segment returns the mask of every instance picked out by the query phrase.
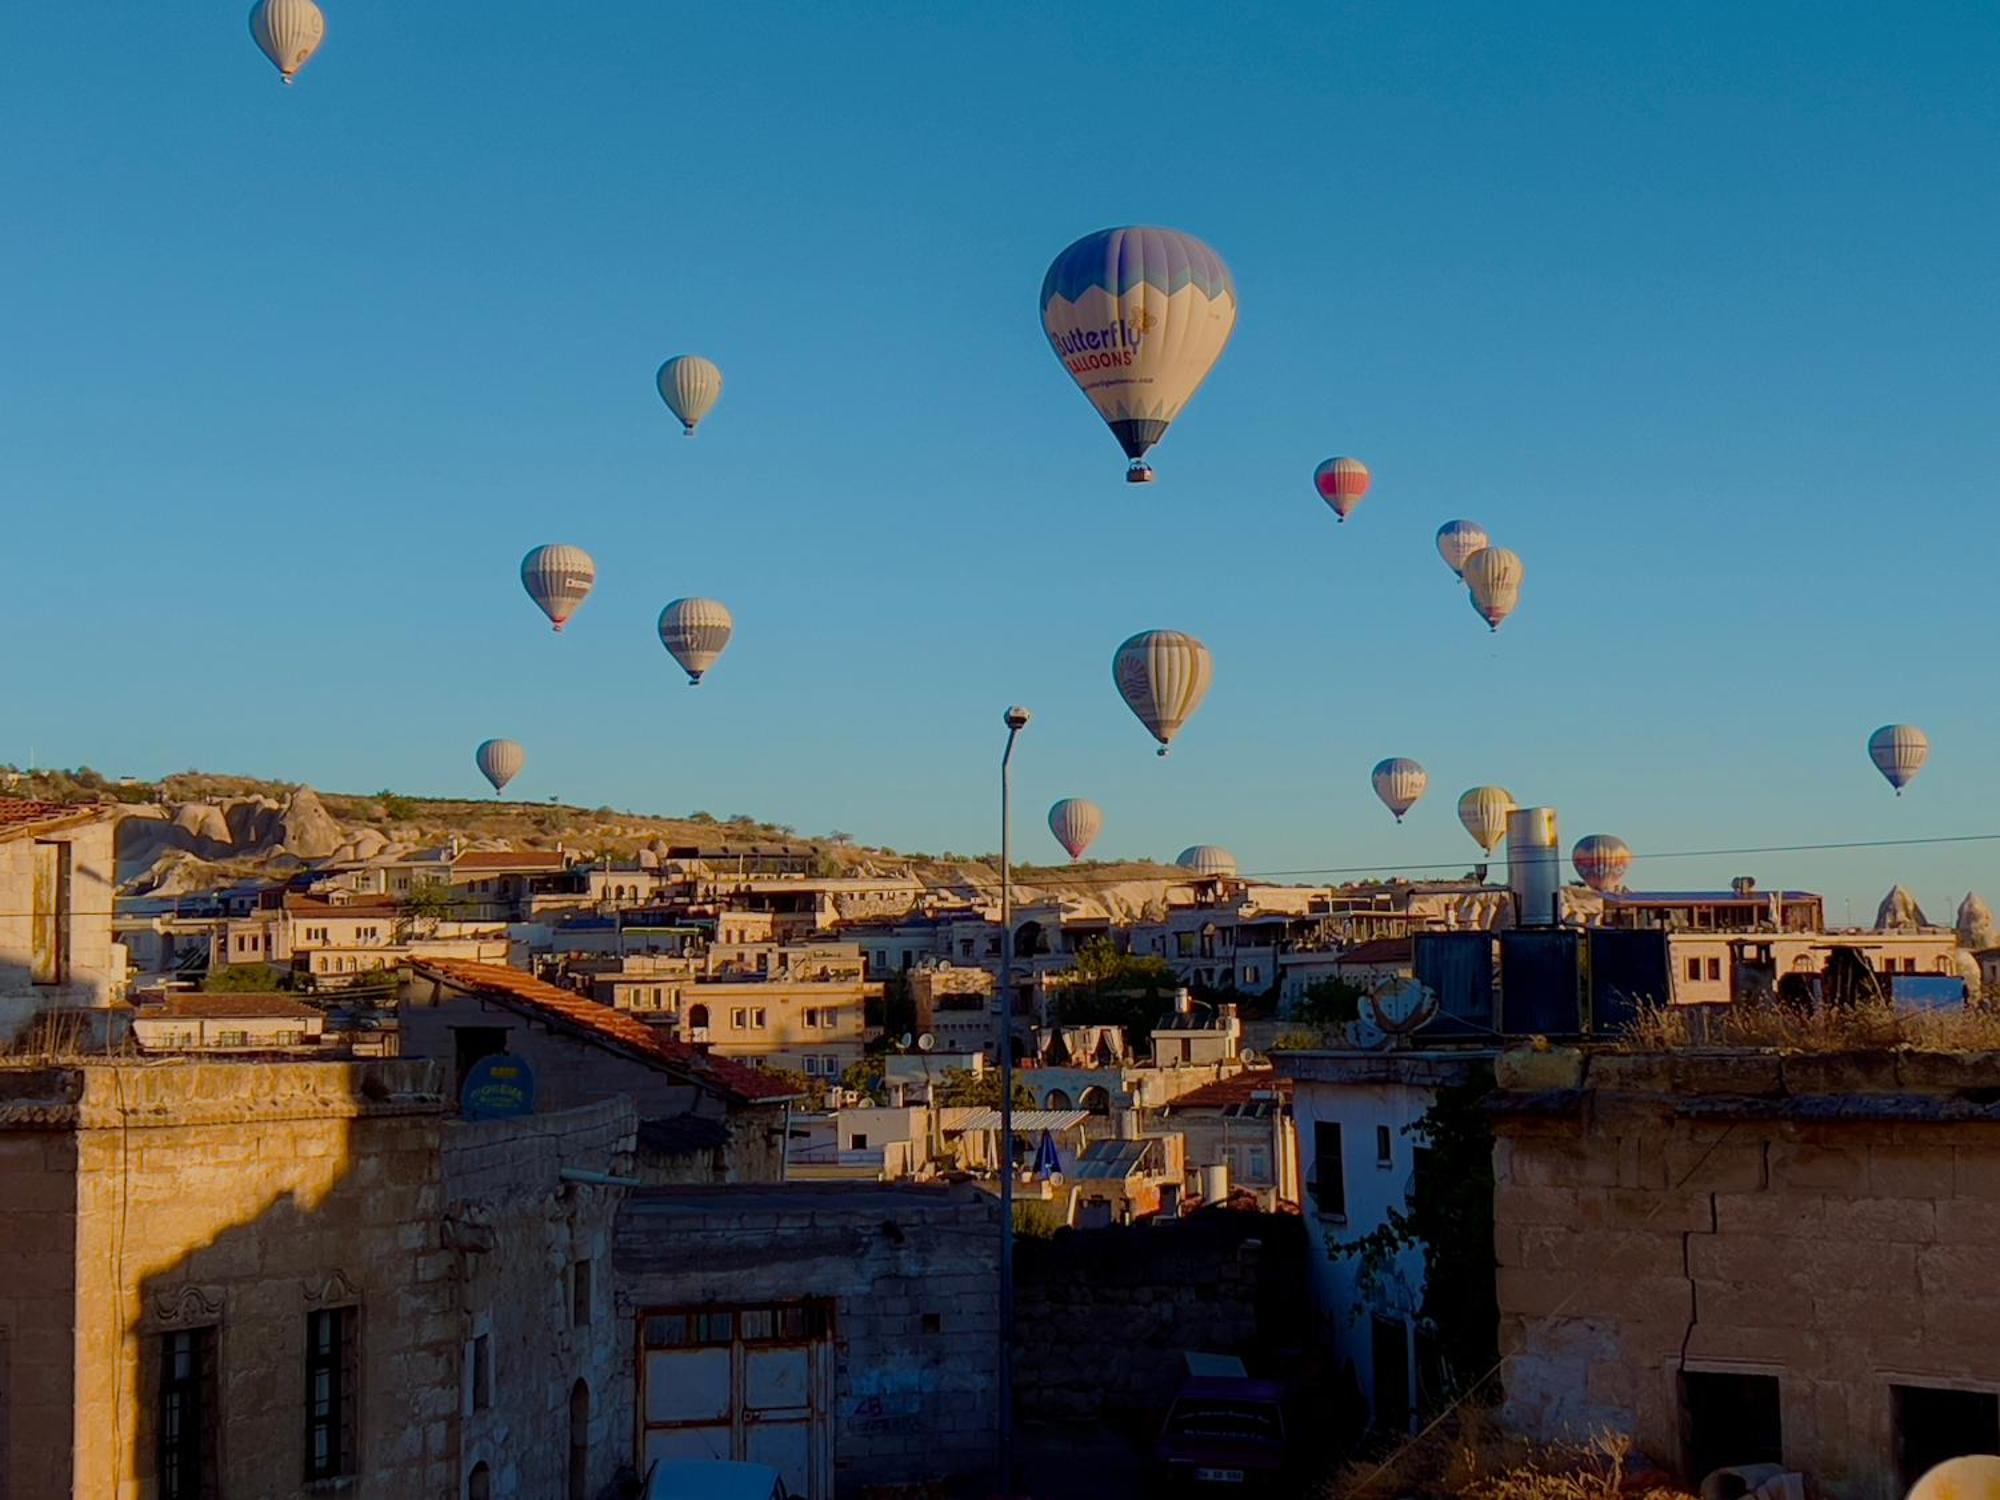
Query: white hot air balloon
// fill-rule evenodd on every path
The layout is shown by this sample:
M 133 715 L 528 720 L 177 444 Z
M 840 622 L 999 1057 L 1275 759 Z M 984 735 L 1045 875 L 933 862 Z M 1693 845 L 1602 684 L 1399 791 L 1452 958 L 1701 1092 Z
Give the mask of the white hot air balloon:
M 289 85 L 321 46 L 325 32 L 325 19 L 315 0 L 259 0 L 249 11 L 249 29 L 257 45 L 277 68 L 284 84 Z
M 1392 811 L 1399 824 L 1405 814 L 1425 793 L 1428 783 L 1428 774 L 1419 763 L 1406 757 L 1393 757 L 1377 762 L 1371 773 L 1372 784 L 1378 798 Z
M 684 598 L 671 601 L 662 611 L 657 625 L 662 644 L 687 673 L 690 685 L 697 685 L 727 647 L 733 632 L 733 617 L 720 601 L 704 598 Z
M 1160 744 L 1158 755 L 1165 756 L 1171 741 L 1199 706 L 1209 689 L 1213 663 L 1208 649 L 1193 636 L 1174 630 L 1147 630 L 1130 637 L 1115 652 L 1113 665 L 1114 681 L 1121 698 Z
M 1223 847 L 1210 844 L 1198 844 L 1184 849 L 1176 858 L 1176 865 L 1202 878 L 1231 878 L 1237 873 L 1238 865 L 1235 856 Z
M 1462 825 L 1489 856 L 1506 835 L 1507 814 L 1515 807 L 1514 799 L 1505 789 L 1495 786 L 1480 786 L 1469 789 L 1460 796 L 1457 811 Z
M 570 617 L 589 595 L 596 579 L 594 561 L 583 549 L 567 544 L 545 544 L 531 549 L 524 557 L 520 567 L 521 580 L 528 594 L 551 621 L 555 632 L 561 632 Z
M 2000 1500 L 2000 1455 L 1970 1454 L 1948 1459 L 1927 1470 L 1909 1491 L 1906 1500 Z
M 488 739 L 478 746 L 475 753 L 475 761 L 481 773 L 493 787 L 497 796 L 522 768 L 525 762 L 525 752 L 517 742 L 507 739 Z
M 1436 545 L 1441 556 L 1454 573 L 1462 577 L 1466 560 L 1474 553 L 1489 546 L 1489 538 L 1485 529 L 1476 522 L 1464 519 L 1456 519 L 1447 522 L 1439 528 L 1436 537 Z
M 719 367 L 704 357 L 693 355 L 680 355 L 668 359 L 660 368 L 657 377 L 659 393 L 669 409 L 683 424 L 684 436 L 692 438 L 698 424 L 715 405 L 722 391 L 723 377 Z
M 1514 552 L 1503 547 L 1488 546 L 1472 553 L 1464 563 L 1462 575 L 1468 587 L 1475 610 L 1495 632 L 1517 606 L 1524 570 L 1521 560 Z
M 1900 797 L 1902 788 L 1915 778 L 1926 762 L 1929 754 L 1929 740 L 1922 730 L 1910 725 L 1890 724 L 1878 728 L 1868 739 L 1868 752 L 1873 763 Z
M 1048 820 L 1051 831 L 1073 860 L 1080 858 L 1101 830 L 1103 818 L 1101 810 L 1095 803 L 1079 798 L 1065 798 L 1054 803 L 1049 812 Z

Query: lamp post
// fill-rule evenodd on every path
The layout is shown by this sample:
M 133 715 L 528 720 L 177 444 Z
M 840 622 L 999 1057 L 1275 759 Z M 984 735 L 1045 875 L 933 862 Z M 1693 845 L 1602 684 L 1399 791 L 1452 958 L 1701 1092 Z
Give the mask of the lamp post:
M 1004 718 L 1008 733 L 1001 763 L 1001 947 L 998 1050 L 1000 1087 L 999 1133 L 1001 1233 L 999 1271 L 999 1324 L 996 1381 L 999 1494 L 1005 1500 L 1012 1496 L 1012 1379 L 1010 1343 L 1014 1296 L 1013 1273 L 1012 1051 L 1012 971 L 1014 943 L 1011 919 L 1011 796 L 1010 763 L 1016 737 L 1031 719 L 1028 710 L 1017 705 L 1007 709 Z

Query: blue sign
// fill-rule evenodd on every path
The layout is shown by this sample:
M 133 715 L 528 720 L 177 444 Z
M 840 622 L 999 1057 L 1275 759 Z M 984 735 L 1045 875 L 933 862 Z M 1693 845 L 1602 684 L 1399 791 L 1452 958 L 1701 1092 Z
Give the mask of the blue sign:
M 476 1120 L 514 1118 L 531 1114 L 535 1104 L 535 1084 L 532 1071 L 525 1060 L 505 1051 L 484 1057 L 468 1072 L 461 1089 L 461 1111 L 466 1118 Z

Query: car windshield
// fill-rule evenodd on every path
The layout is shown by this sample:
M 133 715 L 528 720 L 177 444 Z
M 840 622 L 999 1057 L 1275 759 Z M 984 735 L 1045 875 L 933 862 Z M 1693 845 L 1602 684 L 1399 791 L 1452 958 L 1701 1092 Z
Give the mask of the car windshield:
M 1179 1401 L 1173 1408 L 1166 1427 L 1171 1436 L 1189 1439 L 1279 1442 L 1282 1438 L 1282 1422 L 1276 1405 L 1259 1402 L 1204 1399 Z

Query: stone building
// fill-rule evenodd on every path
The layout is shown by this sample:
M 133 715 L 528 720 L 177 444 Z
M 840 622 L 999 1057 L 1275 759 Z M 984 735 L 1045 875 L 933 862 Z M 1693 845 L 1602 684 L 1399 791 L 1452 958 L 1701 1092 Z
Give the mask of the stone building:
M 1930 1464 L 1955 1453 L 2000 1449 L 2000 1107 L 1992 1102 L 2000 1055 L 1900 1053 L 1826 1055 L 1708 1052 L 1645 1054 L 1504 1053 L 1496 1066 L 1494 1203 L 1507 1423 L 1538 1438 L 1618 1429 L 1695 1480 L 1722 1464 L 1768 1461 L 1806 1473 L 1826 1496 L 1891 1500 Z
M 222 1494 L 277 1500 L 333 1493 L 386 1500 L 464 1495 L 484 1463 L 483 1494 L 593 1500 L 631 1456 L 613 1395 L 621 1331 L 590 1268 L 604 1264 L 617 1197 L 609 1169 L 629 1158 L 634 1120 L 622 1101 L 482 1125 L 448 1119 L 441 1068 L 425 1062 L 194 1062 L 106 1063 L 0 1069 L 0 1201 L 8 1270 L 0 1286 L 0 1494 L 128 1499 Z
M 620 1097 L 630 1098 L 642 1123 L 640 1175 L 646 1179 L 691 1182 L 773 1182 L 782 1179 L 786 1113 L 795 1092 L 790 1085 L 741 1062 L 714 1056 L 618 1010 L 504 966 L 436 960 L 416 962 L 407 971 L 399 1004 L 400 1044 L 404 1055 L 436 1058 L 446 1065 L 450 1097 L 457 1099 L 468 1074 L 484 1057 L 503 1052 L 527 1062 L 535 1081 L 535 1108 L 558 1110 Z
M 639 1463 L 667 1457 L 738 1457 L 772 1463 L 802 1500 L 830 1500 L 878 1485 L 921 1484 L 985 1468 L 995 1443 L 994 1386 L 998 1335 L 997 1200 L 969 1185 L 813 1183 L 758 1188 L 640 1189 L 628 1196 L 616 1229 L 617 1312 L 634 1331 L 624 1375 L 639 1422 Z
M 112 905 L 116 887 L 115 810 L 97 806 L 79 807 L 0 797 L 0 1042 L 10 1041 L 38 1016 L 52 1011 L 81 1010 L 102 1014 L 124 994 L 125 949 L 112 938 Z

